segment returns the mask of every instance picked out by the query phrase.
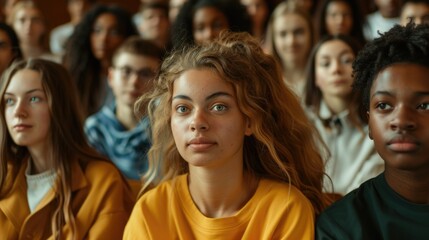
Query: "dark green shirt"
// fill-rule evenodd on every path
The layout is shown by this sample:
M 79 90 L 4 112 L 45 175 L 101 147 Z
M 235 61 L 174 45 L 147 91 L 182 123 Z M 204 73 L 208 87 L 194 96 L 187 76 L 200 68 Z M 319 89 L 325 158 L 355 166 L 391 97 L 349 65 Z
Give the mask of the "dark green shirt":
M 318 217 L 316 228 L 316 239 L 339 239 L 343 240 L 352 239 L 378 240 L 382 239 L 391 240 L 429 240 L 429 205 L 423 204 L 415 204 L 405 200 L 389 187 L 383 173 L 378 176 L 365 182 L 357 189 L 351 192 L 328 208 Z

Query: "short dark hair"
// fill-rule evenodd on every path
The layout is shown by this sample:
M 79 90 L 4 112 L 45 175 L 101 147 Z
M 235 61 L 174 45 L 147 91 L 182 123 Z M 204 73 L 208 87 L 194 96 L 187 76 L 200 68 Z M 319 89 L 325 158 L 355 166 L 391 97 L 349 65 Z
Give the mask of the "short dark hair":
M 374 80 L 380 71 L 393 64 L 400 63 L 407 63 L 418 64 L 429 68 L 429 25 L 425 24 L 414 25 L 414 23 L 410 23 L 405 26 L 396 25 L 391 29 L 367 44 L 359 53 L 353 64 L 353 75 L 355 79 L 353 86 L 354 91 L 361 92 L 361 111 L 368 111 L 369 105 L 370 90 Z
M 134 54 L 140 56 L 145 56 L 155 58 L 161 61 L 163 59 L 164 55 L 164 51 L 159 47 L 151 41 L 140 38 L 142 37 L 135 36 L 131 36 L 116 50 L 113 56 L 113 61 L 111 62 L 115 63 L 119 55 L 126 53 Z

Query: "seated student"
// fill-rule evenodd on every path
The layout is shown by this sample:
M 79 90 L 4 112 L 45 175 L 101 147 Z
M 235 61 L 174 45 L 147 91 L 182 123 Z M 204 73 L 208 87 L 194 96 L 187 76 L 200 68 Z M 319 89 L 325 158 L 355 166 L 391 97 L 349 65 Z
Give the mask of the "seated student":
M 289 1 L 285 1 L 279 4 L 278 4 L 271 15 L 267 28 L 267 41 L 265 45 L 268 53 L 270 53 L 280 63 L 283 75 L 284 82 L 299 96 L 303 96 L 306 79 L 305 72 L 306 68 L 306 64 L 312 48 L 314 39 L 313 26 L 311 18 L 304 8 L 300 7 L 300 5 Z
M 326 35 L 336 35 L 340 34 L 352 36 L 355 39 L 361 44 L 364 45 L 366 41 L 364 37 L 362 26 L 363 20 L 362 14 L 359 5 L 358 1 L 354 0 L 323 0 L 319 1 L 315 19 L 314 24 L 316 36 L 316 39 L 320 39 Z
M 20 46 L 24 59 L 35 58 L 41 58 L 59 63 L 61 58 L 50 53 L 48 49 L 45 48 L 44 41 L 47 35 L 47 23 L 40 8 L 35 1 L 29 0 L 24 1 L 19 1 L 13 5 L 12 11 L 8 18 L 8 22 L 14 29 L 20 41 Z
M 248 13 L 251 18 L 252 26 L 251 33 L 254 37 L 260 41 L 262 47 L 265 45 L 265 36 L 267 29 L 268 22 L 271 14 L 275 6 L 273 1 L 267 0 L 240 0 L 240 3 L 245 6 Z
M 89 143 L 102 154 L 111 159 L 126 177 L 128 179 L 139 180 L 141 175 L 146 171 L 147 165 L 146 154 L 150 146 L 150 124 L 148 118 L 139 119 L 134 113 L 133 107 L 136 99 L 151 88 L 153 79 L 160 66 L 163 51 L 151 42 L 137 37 L 131 37 L 118 48 L 113 57 L 113 66 L 109 68 L 108 79 L 108 83 L 112 91 L 115 98 L 115 105 L 106 105 L 98 112 L 88 118 L 85 123 L 85 130 Z
M 168 1 L 169 11 L 168 13 L 170 24 L 173 24 L 180 10 L 183 5 L 187 0 L 170 0 Z
M 307 69 L 307 83 L 304 96 L 306 112 L 324 141 L 324 145 L 328 148 L 329 152 L 323 151 L 326 162 L 326 172 L 332 182 L 327 179 L 325 183 L 325 192 L 344 195 L 358 187 L 363 182 L 382 173 L 384 165 L 382 160 L 375 150 L 373 142 L 367 137 L 368 129 L 365 116 L 359 112 L 358 92 L 353 92 L 352 64 L 361 46 L 352 36 L 342 35 L 333 36 L 327 35 L 317 43 L 310 56 Z
M 417 24 L 425 23 L 429 23 L 429 0 L 406 0 L 402 8 L 400 16 L 401 24 L 402 25 L 404 26 L 411 21 Z
M 149 152 L 150 171 L 144 176 L 143 192 L 133 211 L 124 234 L 124 239 L 314 239 L 314 216 L 325 207 L 325 199 L 322 192 L 323 162 L 318 152 L 311 126 L 296 97 L 283 83 L 280 70 L 272 57 L 265 54 L 255 39 L 247 33 L 225 33 L 212 43 L 200 45 L 174 53 L 164 62 L 152 92 L 142 97 L 136 104 L 136 108 L 142 111 L 147 102 L 153 129 L 153 144 Z M 156 181 L 161 172 L 162 180 Z M 158 186 L 149 191 L 151 185 Z
M 128 37 L 137 35 L 137 31 L 128 12 L 124 9 L 115 5 L 108 5 L 100 4 L 92 7 L 83 17 L 75 29 L 67 42 L 66 51 L 64 57 L 63 62 L 77 86 L 79 98 L 84 114 L 85 119 L 99 110 L 107 103 L 111 103 L 113 97 L 111 92 L 107 85 L 107 79 L 108 70 L 112 63 L 112 56 L 116 50 Z
M 181 8 L 171 29 L 172 44 L 174 49 L 180 49 L 188 45 L 208 43 L 217 37 L 221 31 L 226 30 L 237 32 L 251 32 L 251 19 L 245 7 L 237 0 L 188 0 Z
M 168 50 L 170 46 L 170 23 L 168 15 L 168 5 L 165 3 L 155 1 L 155 2 L 142 3 L 140 11 L 142 19 L 137 27 L 139 31 L 141 37 L 144 39 L 150 40 L 158 46 L 163 49 Z
M 385 162 L 385 171 L 378 176 L 366 182 L 322 213 L 318 219 L 316 233 L 317 239 L 408 239 L 419 240 L 428 239 L 429 233 L 429 86 L 428 78 L 429 74 L 429 26 L 425 24 L 416 26 L 409 23 L 406 27 L 398 25 L 366 46 L 359 54 L 354 64 L 355 90 L 363 92 L 363 103 L 369 118 L 370 137 L 374 142 L 376 149 Z
M 0 99 L 1 113 L 0 123 L 2 134 L 0 141 L 0 234 L 2 239 L 120 239 L 133 203 L 130 190 L 122 176 L 114 165 L 104 159 L 87 145 L 84 135 L 75 87 L 67 72 L 61 65 L 43 59 L 31 59 L 13 64 L 3 75 L 0 85 Z
M 388 0 L 390 1 L 382 0 L 374 0 L 374 2 L 377 7 L 377 11 L 367 15 L 363 27 L 364 34 L 367 41 L 370 41 L 379 36 L 379 32 L 383 33 L 391 28 L 396 24 L 399 24 L 400 20 L 399 17 L 402 6 L 403 0 Z
M 51 30 L 49 43 L 51 52 L 57 55 L 61 56 L 64 54 L 65 50 L 66 43 L 73 32 L 75 27 L 80 21 L 87 10 L 94 4 L 96 0 L 67 0 L 67 9 L 70 16 L 70 21 L 64 24 L 58 26 Z

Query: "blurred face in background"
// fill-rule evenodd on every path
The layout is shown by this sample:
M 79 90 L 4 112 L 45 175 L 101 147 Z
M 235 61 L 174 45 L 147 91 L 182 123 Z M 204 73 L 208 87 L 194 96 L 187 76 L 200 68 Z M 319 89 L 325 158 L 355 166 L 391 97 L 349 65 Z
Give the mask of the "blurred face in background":
M 110 61 L 114 52 L 125 39 L 121 34 L 118 28 L 116 17 L 110 13 L 104 13 L 99 15 L 93 26 L 93 29 L 90 37 L 91 45 L 92 50 L 94 55 L 98 60 L 103 61 L 105 60 Z
M 331 1 L 328 5 L 326 11 L 326 16 L 325 21 L 327 32 L 332 35 L 341 34 L 347 35 L 351 32 L 353 24 L 353 15 L 352 10 L 349 5 L 345 2 L 341 1 Z
M 273 26 L 273 33 L 274 47 L 282 61 L 283 65 L 301 65 L 306 63 L 309 53 L 311 49 L 311 38 L 310 27 L 304 17 L 298 14 L 292 13 L 286 13 L 274 19 Z
M 187 0 L 170 0 L 169 3 L 169 18 L 171 25 L 174 22 L 181 8 L 186 1 L 187 3 Z
M 0 30 L 0 74 L 2 74 L 6 68 L 10 65 L 11 62 L 14 57 L 14 54 L 12 50 L 12 44 L 10 39 L 6 32 L 5 32 L 2 30 Z
M 117 56 L 113 66 L 109 69 L 108 82 L 115 96 L 117 107 L 124 107 L 132 108 L 137 98 L 150 89 L 153 83 L 153 80 L 160 65 L 160 60 L 152 57 L 134 54 L 128 52 L 124 52 Z
M 140 35 L 145 39 L 157 41 L 157 40 L 166 41 L 169 35 L 170 25 L 169 19 L 167 13 L 165 9 L 157 8 L 147 8 L 142 11 L 142 20 L 139 26 Z
M 252 19 L 252 23 L 254 28 L 263 28 L 266 21 L 268 17 L 269 11 L 268 6 L 266 2 L 266 0 L 241 0 L 241 4 L 245 6 L 249 15 L 250 15 Z
M 73 24 L 77 24 L 80 21 L 84 14 L 89 8 L 91 4 L 88 1 L 84 0 L 68 0 L 68 6 L 67 4 L 68 11 L 70 15 L 71 21 Z
M 401 25 L 405 26 L 407 23 L 411 21 L 417 24 L 428 23 L 429 23 L 429 4 L 425 3 L 417 3 L 407 2 L 409 3 L 405 3 L 402 9 L 400 19 L 401 17 Z
M 200 7 L 195 13 L 193 19 L 193 34 L 195 43 L 200 44 L 204 43 L 209 42 L 216 38 L 220 33 L 223 30 L 229 29 L 229 25 L 227 17 L 219 10 L 214 7 Z
M 382 16 L 385 18 L 394 18 L 399 17 L 402 6 L 403 1 L 401 0 L 374 0 L 375 3 Z
M 45 23 L 40 11 L 36 8 L 32 7 L 22 7 L 24 8 L 17 9 L 14 16 L 12 20 L 12 25 L 18 36 L 21 43 L 30 45 L 37 46 L 42 44 L 42 38 L 46 31 Z
M 341 40 L 335 39 L 326 42 L 320 47 L 315 57 L 315 62 L 316 84 L 320 89 L 324 98 L 333 97 L 346 99 L 351 94 L 353 81 L 352 74 L 352 64 L 355 58 L 355 55 L 351 47 Z

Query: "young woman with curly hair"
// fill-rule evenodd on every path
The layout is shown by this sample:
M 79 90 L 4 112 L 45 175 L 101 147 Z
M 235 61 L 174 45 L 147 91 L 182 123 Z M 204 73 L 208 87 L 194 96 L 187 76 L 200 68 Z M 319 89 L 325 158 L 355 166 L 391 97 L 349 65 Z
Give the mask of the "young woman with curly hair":
M 153 127 L 153 144 L 149 152 L 149 170 L 144 177 L 142 193 L 125 230 L 125 239 L 140 238 L 179 239 L 211 239 L 215 238 L 234 239 L 248 238 L 263 239 L 314 239 L 314 217 L 326 206 L 326 200 L 322 192 L 322 181 L 324 173 L 323 161 L 318 151 L 312 127 L 294 94 L 284 85 L 279 68 L 272 57 L 264 53 L 256 40 L 247 33 L 225 33 L 212 43 L 193 47 L 175 53 L 164 62 L 152 92 L 142 97 L 136 105 L 136 110 L 146 112 L 146 104 Z

